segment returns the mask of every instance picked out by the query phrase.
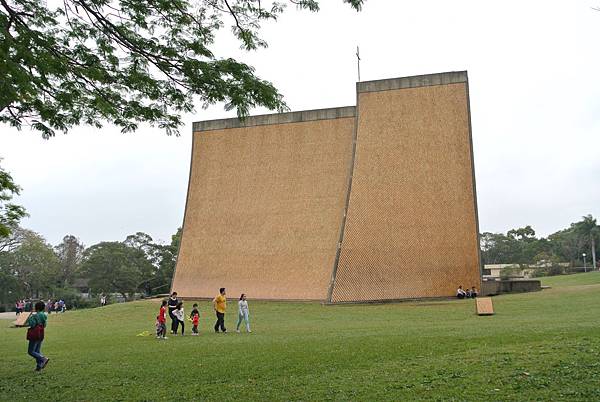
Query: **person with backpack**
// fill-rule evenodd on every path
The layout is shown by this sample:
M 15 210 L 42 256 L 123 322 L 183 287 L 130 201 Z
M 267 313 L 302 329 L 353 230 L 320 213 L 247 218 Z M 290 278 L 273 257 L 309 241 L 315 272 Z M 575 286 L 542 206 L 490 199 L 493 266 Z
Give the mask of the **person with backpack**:
M 26 338 L 29 342 L 28 349 L 28 354 L 36 360 L 36 371 L 39 371 L 46 367 L 50 359 L 42 355 L 41 350 L 42 343 L 44 339 L 44 334 L 47 323 L 47 317 L 45 312 L 46 304 L 42 301 L 38 301 L 35 305 L 35 313 L 30 315 L 26 322 L 28 329 Z

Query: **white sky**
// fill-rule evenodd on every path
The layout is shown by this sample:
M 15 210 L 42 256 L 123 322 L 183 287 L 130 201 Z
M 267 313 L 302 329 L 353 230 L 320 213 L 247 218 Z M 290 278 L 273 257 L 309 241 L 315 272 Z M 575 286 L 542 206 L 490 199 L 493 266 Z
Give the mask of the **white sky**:
M 297 12 L 292 6 L 279 22 L 264 27 L 263 34 L 270 48 L 251 53 L 241 52 L 225 28 L 215 50 L 220 57 L 236 57 L 256 67 L 258 75 L 273 82 L 282 91 L 291 110 L 299 110 L 354 105 L 356 73 L 355 48 L 360 45 L 362 81 L 467 69 L 469 74 L 480 231 L 503 231 L 531 224 L 540 236 L 550 234 L 591 213 L 600 219 L 600 51 L 600 13 L 590 8 L 600 5 L 600 0 L 478 2 L 474 1 L 422 1 L 416 2 L 367 0 L 363 12 L 355 13 L 340 1 L 323 0 L 321 13 Z M 181 137 L 168 137 L 159 130 L 144 128 L 126 136 L 109 126 L 99 130 L 83 126 L 46 141 L 37 133 L 0 126 L 0 154 L 2 165 L 24 189 L 17 202 L 25 206 L 31 215 L 21 225 L 36 231 L 56 245 L 65 234 L 77 235 L 87 246 L 103 240 L 123 240 L 127 235 L 141 230 L 166 243 L 182 223 L 188 179 L 191 144 L 191 122 L 236 116 L 219 105 L 186 116 Z

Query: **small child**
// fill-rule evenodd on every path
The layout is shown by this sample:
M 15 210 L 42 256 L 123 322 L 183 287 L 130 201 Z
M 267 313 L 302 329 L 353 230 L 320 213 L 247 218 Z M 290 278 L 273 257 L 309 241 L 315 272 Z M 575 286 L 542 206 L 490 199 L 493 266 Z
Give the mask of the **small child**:
M 184 329 L 185 325 L 184 320 L 185 315 L 184 314 L 183 302 L 179 302 L 176 307 L 174 311 L 173 309 L 173 314 L 176 318 L 177 319 L 177 323 L 175 329 L 175 336 L 177 333 L 178 327 L 180 324 L 181 328 L 181 335 L 184 336 Z
M 198 335 L 199 315 L 198 304 L 194 303 L 196 304 L 193 304 L 193 309 L 190 315 L 192 322 L 193 327 L 192 328 L 192 335 Z
M 160 321 L 160 315 L 157 315 L 155 324 L 156 334 L 156 338 L 161 340 L 162 328 Z
M 166 334 L 166 311 L 167 301 L 163 300 L 159 311 L 159 315 L 157 317 L 157 324 L 156 322 L 157 330 L 157 339 L 167 339 Z

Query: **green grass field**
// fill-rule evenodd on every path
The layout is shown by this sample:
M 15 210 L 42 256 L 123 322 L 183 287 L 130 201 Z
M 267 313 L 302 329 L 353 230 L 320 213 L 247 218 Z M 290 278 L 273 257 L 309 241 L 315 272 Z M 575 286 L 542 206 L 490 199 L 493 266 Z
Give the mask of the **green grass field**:
M 26 353 L 25 329 L 10 328 L 10 320 L 0 320 L 0 400 L 96 401 L 213 400 L 295 401 L 348 400 L 371 401 L 394 400 L 516 400 L 600 400 L 600 273 L 592 273 L 543 279 L 543 284 L 553 287 L 541 292 L 494 297 L 495 316 L 479 317 L 474 314 L 474 301 L 409 302 L 396 304 L 325 306 L 315 303 L 249 302 L 254 333 L 215 334 L 212 330 L 213 316 L 207 301 L 200 302 L 202 313 L 200 336 L 172 337 L 160 342 L 152 336 L 135 336 L 146 330 L 153 332 L 159 301 L 135 302 L 50 316 L 43 351 L 51 360 L 44 372 L 34 373 L 34 362 Z M 235 326 L 235 300 L 231 300 L 226 321 L 230 332 Z M 186 311 L 190 311 L 191 303 L 186 301 Z

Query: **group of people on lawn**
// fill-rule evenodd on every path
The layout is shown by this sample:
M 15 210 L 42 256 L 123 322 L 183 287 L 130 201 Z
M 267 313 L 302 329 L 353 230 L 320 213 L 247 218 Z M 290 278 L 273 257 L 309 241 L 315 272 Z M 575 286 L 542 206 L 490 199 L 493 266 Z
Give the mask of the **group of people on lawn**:
M 39 371 L 46 367 L 50 360 L 41 353 L 41 346 L 44 339 L 44 331 L 47 322 L 46 305 L 43 301 L 38 301 L 34 306 L 35 312 L 29 316 L 26 323 L 28 327 L 27 340 L 29 341 L 28 354 L 36 360 L 36 370 Z M 167 339 L 166 317 L 167 313 L 171 319 L 171 333 L 176 336 L 181 326 L 181 335 L 184 335 L 185 327 L 185 316 L 183 302 L 177 298 L 177 292 L 173 292 L 168 300 L 163 300 L 157 317 L 156 328 L 156 334 L 158 339 Z M 221 288 L 218 295 L 212 300 L 217 319 L 214 328 L 215 332 L 226 333 L 225 322 L 225 315 L 227 307 L 226 293 L 225 288 Z M 245 322 L 247 332 L 251 332 L 250 328 L 249 311 L 246 295 L 242 293 L 238 302 L 238 318 L 236 332 L 240 332 L 239 328 L 242 322 Z M 192 335 L 198 335 L 198 330 L 200 315 L 198 304 L 194 303 L 189 319 L 192 323 Z M 461 284 L 457 290 L 456 295 L 460 299 L 477 297 L 478 293 L 475 287 L 464 290 Z
M 48 314 L 54 312 L 58 312 L 62 313 L 66 311 L 66 304 L 63 299 L 55 300 L 48 299 L 45 303 L 45 309 Z M 15 312 L 17 316 L 25 312 L 33 312 L 34 308 L 34 301 L 27 299 L 23 299 L 15 301 Z
M 186 317 L 182 300 L 178 299 L 177 292 L 173 292 L 167 301 L 163 299 L 156 322 L 156 337 L 159 339 L 167 339 L 166 334 L 167 330 L 166 323 L 167 312 L 171 320 L 171 335 L 177 335 L 180 327 L 182 337 L 185 333 L 185 321 Z M 227 333 L 224 320 L 227 307 L 226 288 L 220 288 L 219 293 L 213 300 L 213 305 L 216 315 L 216 322 L 214 326 L 214 330 L 217 334 L 219 330 L 223 333 Z M 252 332 L 250 329 L 249 310 L 246 295 L 242 293 L 238 302 L 238 319 L 236 328 L 236 332 L 240 332 L 239 327 L 244 320 L 247 332 Z M 194 302 L 193 307 L 188 319 L 192 322 L 192 335 L 199 335 L 198 329 L 200 317 L 200 312 L 198 308 L 198 304 Z
M 457 289 L 456 293 L 456 297 L 460 299 L 469 298 L 476 298 L 478 294 L 477 289 L 473 286 L 470 290 L 468 287 L 465 291 L 462 286 L 461 284 Z

